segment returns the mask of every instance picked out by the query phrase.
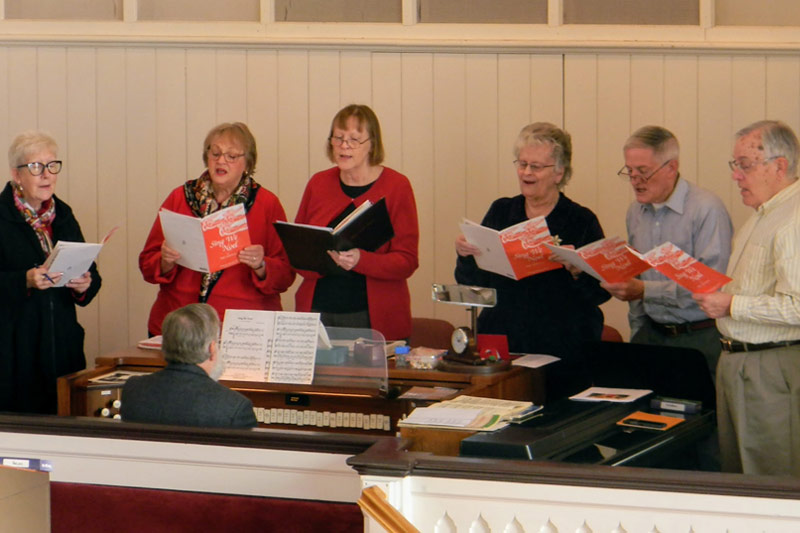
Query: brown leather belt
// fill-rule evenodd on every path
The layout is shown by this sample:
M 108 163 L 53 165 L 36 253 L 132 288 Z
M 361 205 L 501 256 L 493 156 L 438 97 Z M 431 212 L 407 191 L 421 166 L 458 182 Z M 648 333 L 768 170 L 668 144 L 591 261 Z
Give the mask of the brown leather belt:
M 783 341 L 760 343 L 751 343 L 741 342 L 729 339 L 722 338 L 720 340 L 723 350 L 734 353 L 739 352 L 750 352 L 796 345 L 800 345 L 800 340 Z
M 716 323 L 714 319 L 708 319 L 702 321 L 681 323 L 677 324 L 662 324 L 651 320 L 651 323 L 654 329 L 665 336 L 674 337 L 691 332 L 715 327 Z

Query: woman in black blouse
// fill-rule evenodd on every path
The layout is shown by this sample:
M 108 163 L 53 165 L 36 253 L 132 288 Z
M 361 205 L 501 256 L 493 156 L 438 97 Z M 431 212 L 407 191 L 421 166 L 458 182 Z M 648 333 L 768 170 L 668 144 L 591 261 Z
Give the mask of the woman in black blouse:
M 455 276 L 458 283 L 496 288 L 498 305 L 483 310 L 478 319 L 478 333 L 506 334 L 511 352 L 552 354 L 563 360 L 548 369 L 548 399 L 571 393 L 586 384 L 583 373 L 584 346 L 587 342 L 600 340 L 604 317 L 598 306 L 611 297 L 594 278 L 573 268 L 560 268 L 516 281 L 478 268 L 474 256 L 481 252 L 461 235 L 455 240 L 458 257 Z M 514 145 L 515 163 L 521 194 L 512 198 L 501 198 L 493 201 L 481 225 L 500 230 L 534 217 L 544 216 L 551 234 L 561 245 L 573 245 L 577 248 L 604 237 L 603 231 L 594 213 L 569 199 L 562 191 L 571 176 L 571 139 L 568 133 L 549 123 L 536 123 L 523 127 Z

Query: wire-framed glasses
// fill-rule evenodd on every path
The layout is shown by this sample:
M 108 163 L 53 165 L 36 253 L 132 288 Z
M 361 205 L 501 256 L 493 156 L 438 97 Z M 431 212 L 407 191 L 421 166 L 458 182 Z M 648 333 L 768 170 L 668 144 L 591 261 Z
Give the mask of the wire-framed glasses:
M 617 173 L 617 175 L 624 179 L 632 180 L 638 177 L 644 182 L 648 181 L 657 173 L 662 169 L 668 165 L 674 159 L 669 159 L 653 171 L 646 176 L 642 175 L 644 173 L 637 169 L 632 169 L 625 164 Z
M 781 155 L 777 155 L 766 158 L 762 160 L 751 161 L 747 160 L 734 160 L 728 161 L 728 165 L 732 171 L 740 171 L 743 173 L 747 173 L 751 170 L 757 165 L 761 164 L 765 164 L 775 159 L 780 158 L 785 156 Z

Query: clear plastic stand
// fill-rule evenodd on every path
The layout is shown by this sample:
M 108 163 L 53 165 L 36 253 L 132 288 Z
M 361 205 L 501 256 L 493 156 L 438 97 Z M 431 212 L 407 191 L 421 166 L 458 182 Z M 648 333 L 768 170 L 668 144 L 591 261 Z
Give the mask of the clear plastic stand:
M 384 395 L 389 391 L 386 346 L 385 336 L 373 329 L 357 328 L 326 327 L 332 348 L 318 347 L 316 356 L 313 386 L 330 386 L 340 388 L 344 392 L 357 390 L 372 394 Z

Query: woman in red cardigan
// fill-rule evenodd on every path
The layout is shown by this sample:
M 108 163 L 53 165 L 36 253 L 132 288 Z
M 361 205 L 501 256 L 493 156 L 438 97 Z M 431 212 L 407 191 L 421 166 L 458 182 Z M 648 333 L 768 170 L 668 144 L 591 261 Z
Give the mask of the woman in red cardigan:
M 285 212 L 276 195 L 259 185 L 253 177 L 257 159 L 257 151 L 254 137 L 245 123 L 221 123 L 208 133 L 203 145 L 203 160 L 207 168 L 199 178 L 188 181 L 173 190 L 161 207 L 180 214 L 202 217 L 236 204 L 244 204 L 251 245 L 240 250 L 238 255 L 239 263 L 224 270 L 208 273 L 194 271 L 177 264 L 180 254 L 166 244 L 159 219 L 155 220 L 139 258 L 139 266 L 145 281 L 159 285 L 159 292 L 151 309 L 148 325 L 149 335 L 160 335 L 162 321 L 169 312 L 191 303 L 201 302 L 213 305 L 222 319 L 227 309 L 281 310 L 280 295 L 293 283 L 295 276 L 273 224 L 277 220 L 286 221 Z
M 419 232 L 415 199 L 409 180 L 403 175 L 382 165 L 384 154 L 379 123 L 373 111 L 367 105 L 349 105 L 338 112 L 332 121 L 326 153 L 336 166 L 315 174 L 307 185 L 294 222 L 332 227 L 367 199 L 374 203 L 384 197 L 394 230 L 394 237 L 373 252 L 359 249 L 327 252 L 338 267 L 336 273 L 323 276 L 314 271 L 298 271 L 304 279 L 296 294 L 296 311 L 319 311 L 325 326 L 373 328 L 382 333 L 387 340 L 405 339 L 411 334 L 410 297 L 407 280 L 418 267 L 418 250 Z

